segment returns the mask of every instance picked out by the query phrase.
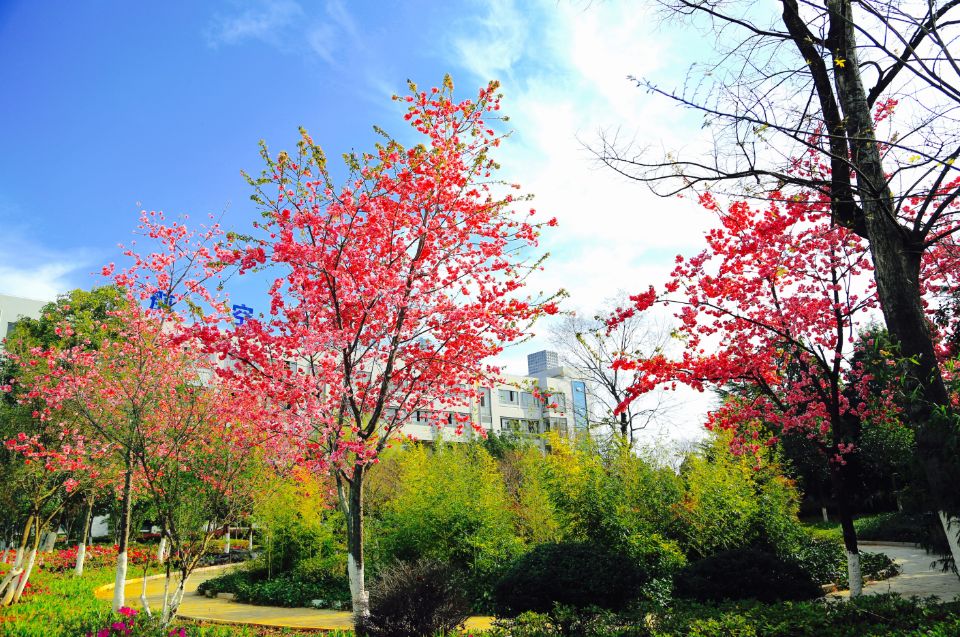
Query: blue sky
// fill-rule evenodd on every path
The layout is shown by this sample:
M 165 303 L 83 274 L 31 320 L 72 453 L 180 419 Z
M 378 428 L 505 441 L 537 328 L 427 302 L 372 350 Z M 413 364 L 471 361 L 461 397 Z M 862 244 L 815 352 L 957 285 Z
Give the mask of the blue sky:
M 493 0 L 482 2 L 295 0 L 137 3 L 99 0 L 46 2 L 0 0 L 0 82 L 4 95 L 0 109 L 0 224 L 4 238 L 0 261 L 0 292 L 44 299 L 75 286 L 90 287 L 101 264 L 118 259 L 117 243 L 128 242 L 140 208 L 199 218 L 223 211 L 225 225 L 243 229 L 254 214 L 240 170 L 258 171 L 257 141 L 263 137 L 275 151 L 293 144 L 300 124 L 333 156 L 371 144 L 373 123 L 402 134 L 404 125 L 390 94 L 404 91 L 407 77 L 424 86 L 437 84 L 448 71 L 466 96 L 491 78 L 501 79 L 514 134 L 502 153 L 503 177 L 534 193 L 539 211 L 558 217 L 561 226 L 543 242 L 552 255 L 546 272 L 533 284 L 545 290 L 567 288 L 571 306 L 590 312 L 620 289 L 636 291 L 665 277 L 675 254 L 695 250 L 709 218 L 687 202 L 658 199 L 594 163 L 583 146 L 596 140 L 600 130 L 617 129 L 646 143 L 669 148 L 692 144 L 700 121 L 634 87 L 625 77 L 630 74 L 674 81 L 684 69 L 684 57 L 697 49 L 698 36 L 662 26 L 635 1 Z M 507 366 L 523 372 L 525 354 L 544 344 L 542 339 L 507 356 Z

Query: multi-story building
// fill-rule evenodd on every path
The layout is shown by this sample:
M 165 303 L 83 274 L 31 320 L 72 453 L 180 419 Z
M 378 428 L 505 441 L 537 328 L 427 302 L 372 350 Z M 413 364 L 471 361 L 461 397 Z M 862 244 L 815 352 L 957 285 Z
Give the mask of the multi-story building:
M 508 433 L 529 436 L 553 432 L 569 438 L 586 433 L 589 425 L 585 382 L 574 376 L 569 369 L 560 365 L 558 353 L 545 350 L 528 355 L 528 372 L 526 376 L 506 375 L 497 386 L 477 387 L 480 398 L 461 411 L 475 427 L 498 434 Z M 434 440 L 440 437 L 449 440 L 470 439 L 473 427 L 464 427 L 463 435 L 457 435 L 455 426 L 439 429 L 433 424 L 436 414 L 425 412 L 416 414 L 411 422 L 403 426 L 403 433 L 421 440 Z M 451 424 L 457 420 L 452 412 L 447 418 Z
M 5 339 L 16 322 L 21 318 L 26 317 L 35 319 L 40 317 L 41 309 L 50 301 L 44 301 L 6 295 L 0 294 L 0 339 Z

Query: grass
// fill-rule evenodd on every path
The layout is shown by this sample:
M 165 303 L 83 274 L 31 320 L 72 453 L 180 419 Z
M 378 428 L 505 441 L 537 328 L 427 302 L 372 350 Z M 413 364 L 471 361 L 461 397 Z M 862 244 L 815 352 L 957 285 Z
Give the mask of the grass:
M 82 578 L 75 577 L 72 572 L 58 573 L 35 570 L 28 587 L 19 604 L 0 609 L 0 634 L 4 637 L 81 637 L 91 631 L 108 626 L 120 618 L 110 612 L 110 601 L 95 599 L 94 592 L 98 587 L 113 582 L 115 573 L 112 567 L 86 569 Z M 318 634 L 301 631 L 264 629 L 189 622 L 174 622 L 173 629 L 185 628 L 187 637 L 266 637 Z M 144 635 L 167 637 L 168 631 L 143 633 L 136 631 L 130 637 Z M 139 577 L 142 573 L 131 570 L 130 577 Z M 6 566 L 0 566 L 0 570 L 6 570 Z M 326 633 L 335 637 L 338 633 Z M 157 572 L 156 568 L 147 573 Z

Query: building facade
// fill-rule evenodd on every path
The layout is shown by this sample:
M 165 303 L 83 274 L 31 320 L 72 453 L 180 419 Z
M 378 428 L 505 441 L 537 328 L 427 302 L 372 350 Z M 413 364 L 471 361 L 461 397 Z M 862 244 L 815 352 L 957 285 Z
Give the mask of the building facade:
M 571 438 L 586 434 L 589 425 L 586 386 L 584 381 L 574 376 L 569 369 L 560 365 L 558 353 L 545 350 L 528 355 L 528 372 L 526 376 L 506 375 L 497 386 L 477 387 L 480 397 L 469 406 L 460 411 L 475 427 L 464 427 L 463 433 L 458 435 L 455 426 L 438 428 L 431 423 L 431 414 L 416 415 L 402 428 L 402 433 L 419 440 L 467 440 L 477 435 L 474 428 L 500 435 L 509 434 L 530 437 L 552 432 Z M 447 421 L 452 425 L 456 422 L 455 413 L 449 413 Z
M 0 339 L 5 339 L 13 327 L 17 320 L 24 317 L 36 319 L 40 317 L 41 309 L 50 302 L 0 294 Z

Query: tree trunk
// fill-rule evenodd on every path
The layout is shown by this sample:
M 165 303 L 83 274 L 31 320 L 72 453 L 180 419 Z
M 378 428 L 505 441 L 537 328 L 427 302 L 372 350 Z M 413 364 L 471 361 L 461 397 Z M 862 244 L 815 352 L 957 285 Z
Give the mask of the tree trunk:
M 364 475 L 362 467 L 358 466 L 354 470 L 354 475 L 348 483 L 348 492 L 344 513 L 346 518 L 348 559 L 348 576 L 351 594 L 355 626 L 358 634 L 362 634 L 364 624 L 369 615 L 369 602 L 368 593 L 365 587 L 364 559 L 363 498 Z M 341 497 L 341 507 L 345 503 Z
M 226 527 L 224 548 L 223 551 L 224 554 L 229 554 L 231 549 L 231 532 L 230 527 L 228 524 Z
M 23 560 L 33 526 L 34 516 L 30 515 L 28 518 L 21 535 L 13 566 L 15 568 L 22 566 Z
M 16 585 L 14 581 L 23 571 L 19 568 L 9 571 L 0 583 L 0 594 L 3 594 L 3 598 L 0 601 L 0 606 L 4 606 L 7 605 L 5 591 L 10 590 L 10 597 L 12 600 L 12 592 L 15 588 Z
M 937 360 L 922 301 L 919 279 L 924 237 L 900 226 L 892 192 L 888 185 L 858 62 L 855 24 L 850 0 L 828 0 L 830 26 L 827 43 L 835 58 L 845 60 L 844 65 L 837 64 L 835 76 L 837 95 L 843 114 L 864 217 L 865 227 L 873 261 L 877 290 L 887 328 L 900 347 L 900 355 L 911 361 L 907 389 L 911 396 L 908 417 L 916 433 L 918 456 L 922 463 L 932 498 L 940 509 L 956 510 L 955 480 L 959 477 L 949 441 L 956 426 L 949 416 L 952 411 L 947 390 Z
M 125 604 L 125 584 L 128 567 L 128 545 L 130 530 L 132 507 L 132 491 L 131 487 L 132 477 L 132 472 L 129 468 L 129 451 L 128 454 L 127 470 L 125 471 L 121 510 L 121 517 L 119 526 L 118 549 L 114 591 L 112 608 L 114 612 L 118 612 Z
M 149 561 L 144 566 L 142 577 L 142 583 L 140 599 L 141 604 L 144 611 L 148 617 L 152 617 L 152 613 L 147 598 L 147 588 L 148 584 L 147 573 L 149 566 Z
M 17 603 L 20 599 L 27 584 L 36 560 L 36 557 L 40 543 L 41 536 L 40 519 L 35 517 L 34 538 L 24 572 L 20 576 L 19 581 L 11 603 Z
M 167 613 L 167 622 L 171 621 L 176 615 L 183 598 L 185 589 L 185 584 L 189 574 L 181 567 L 179 581 L 171 599 Z
M 44 552 L 51 552 L 55 549 L 56 541 L 58 538 L 58 534 L 56 530 L 51 530 L 47 532 L 44 538 L 44 542 L 42 550 Z
M 828 511 L 826 506 L 822 506 L 821 509 L 822 518 L 823 522 L 828 523 L 829 521 Z
M 958 542 L 958 534 L 960 534 L 960 518 L 948 516 L 944 511 L 939 511 L 938 516 L 940 520 L 947 538 L 951 553 L 954 560 L 954 567 L 960 573 L 960 542 Z
M 157 558 L 156 558 L 159 563 L 163 563 L 166 557 L 167 539 L 165 532 L 161 537 L 157 552 Z
M 834 488 L 838 517 L 840 522 L 847 563 L 848 583 L 851 598 L 862 595 L 863 583 L 856 531 L 854 526 L 846 480 L 844 473 L 845 467 L 831 467 L 831 476 Z
M 87 499 L 87 512 L 84 520 L 82 536 L 78 545 L 75 569 L 75 576 L 80 577 L 83 573 L 86 549 L 87 542 L 91 527 L 94 501 L 92 493 Z
M 169 595 L 170 591 L 171 575 L 171 563 L 167 561 L 165 569 L 165 575 L 163 601 L 161 615 L 161 623 L 165 626 L 170 622 L 172 618 L 169 611 L 170 606 L 169 605 L 170 599 Z

